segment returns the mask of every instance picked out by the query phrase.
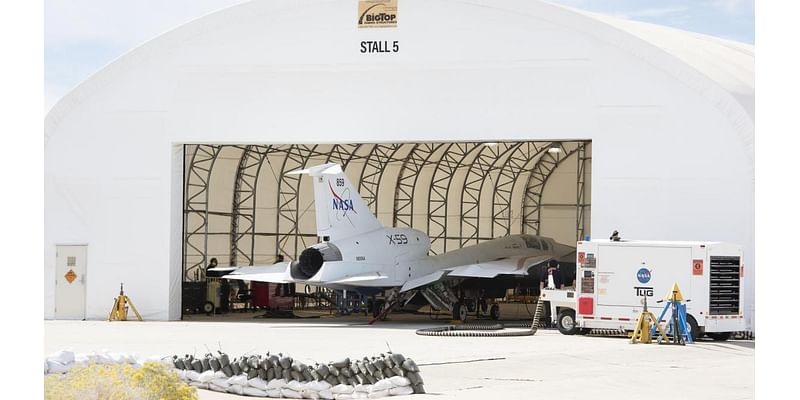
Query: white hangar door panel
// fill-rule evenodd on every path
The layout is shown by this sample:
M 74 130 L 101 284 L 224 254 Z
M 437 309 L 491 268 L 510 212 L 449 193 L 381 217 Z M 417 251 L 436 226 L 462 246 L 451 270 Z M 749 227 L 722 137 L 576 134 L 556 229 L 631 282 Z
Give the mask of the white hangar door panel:
M 57 246 L 56 267 L 55 319 L 76 319 L 81 320 L 85 318 L 85 301 L 86 293 L 85 289 L 86 279 L 87 246 L 83 245 L 78 246 L 72 245 L 67 246 Z

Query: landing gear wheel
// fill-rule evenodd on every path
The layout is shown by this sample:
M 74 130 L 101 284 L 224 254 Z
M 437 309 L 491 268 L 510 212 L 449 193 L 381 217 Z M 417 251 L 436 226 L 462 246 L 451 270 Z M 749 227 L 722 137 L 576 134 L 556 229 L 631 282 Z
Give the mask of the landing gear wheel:
M 715 341 L 725 341 L 729 339 L 731 335 L 731 332 L 706 332 L 707 337 L 708 336 Z
M 498 320 L 500 316 L 499 311 L 499 305 L 497 304 L 493 304 L 490 309 L 490 317 L 494 320 Z
M 453 309 L 453 319 L 455 320 L 459 320 L 465 322 L 466 322 L 467 318 L 467 313 L 468 311 L 466 306 L 460 302 L 458 302 L 454 304 Z
M 210 301 L 205 301 L 207 302 L 203 303 L 202 310 L 205 314 L 210 316 L 210 315 L 214 313 L 215 309 L 215 307 L 214 303 Z
M 557 328 L 562 334 L 567 335 L 572 335 L 576 333 L 578 329 L 575 319 L 575 314 L 574 310 L 569 309 L 565 309 L 560 311 L 557 318 Z

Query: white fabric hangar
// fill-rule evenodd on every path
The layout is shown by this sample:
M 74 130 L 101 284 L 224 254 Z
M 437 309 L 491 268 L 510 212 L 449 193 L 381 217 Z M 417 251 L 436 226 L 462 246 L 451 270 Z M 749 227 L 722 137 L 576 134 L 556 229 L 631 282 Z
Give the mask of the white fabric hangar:
M 591 140 L 591 236 L 605 239 L 615 229 L 628 239 L 725 241 L 744 245 L 747 318 L 752 330 L 754 309 L 754 46 L 674 29 L 582 12 L 540 1 L 520 0 L 397 0 L 396 27 L 359 27 L 359 1 L 253 1 L 200 18 L 147 42 L 104 68 L 65 96 L 45 118 L 45 318 L 106 319 L 121 282 L 145 320 L 180 319 L 183 239 L 184 144 L 306 144 L 537 141 Z M 61 291 L 80 283 L 84 303 L 68 304 L 60 299 Z

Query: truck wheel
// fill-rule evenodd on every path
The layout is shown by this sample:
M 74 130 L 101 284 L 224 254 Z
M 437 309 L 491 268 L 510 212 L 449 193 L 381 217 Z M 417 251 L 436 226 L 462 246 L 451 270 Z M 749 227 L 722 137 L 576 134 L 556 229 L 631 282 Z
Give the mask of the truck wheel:
M 560 311 L 557 318 L 557 328 L 562 334 L 567 335 L 572 335 L 576 333 L 578 329 L 575 318 L 575 311 L 570 309 L 565 309 Z
M 702 337 L 702 333 L 701 333 L 698 325 L 694 317 L 688 314 L 687 313 L 686 320 L 689 327 L 693 343 L 694 342 L 696 342 L 701 335 Z
M 215 309 L 215 307 L 214 303 L 210 301 L 205 301 L 207 302 L 203 303 L 202 309 L 205 314 L 206 312 L 206 315 L 210 315 L 214 313 Z
M 490 309 L 490 317 L 494 320 L 498 320 L 500 316 L 499 311 L 499 305 L 497 304 L 493 304 Z
M 460 302 L 458 302 L 453 305 L 453 319 L 455 320 L 459 320 L 465 322 L 466 322 L 467 318 L 467 307 L 463 304 Z
M 706 332 L 707 337 L 708 336 L 715 341 L 725 341 L 729 339 L 731 335 L 731 332 Z

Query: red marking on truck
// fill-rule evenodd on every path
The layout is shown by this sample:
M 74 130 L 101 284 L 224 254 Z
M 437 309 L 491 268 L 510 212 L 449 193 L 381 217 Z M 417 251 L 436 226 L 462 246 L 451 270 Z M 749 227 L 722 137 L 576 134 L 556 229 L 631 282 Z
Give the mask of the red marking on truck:
M 623 321 L 629 321 L 632 319 L 628 318 L 618 318 L 618 320 Z
M 612 318 L 610 317 L 600 317 L 601 320 L 612 320 Z
M 594 317 L 592 316 L 583 316 L 584 319 L 594 319 Z

